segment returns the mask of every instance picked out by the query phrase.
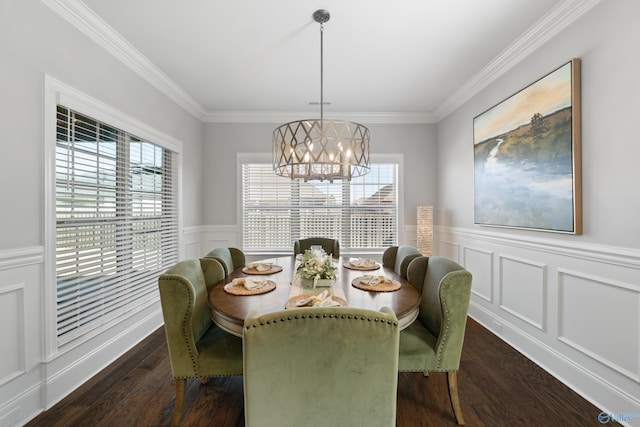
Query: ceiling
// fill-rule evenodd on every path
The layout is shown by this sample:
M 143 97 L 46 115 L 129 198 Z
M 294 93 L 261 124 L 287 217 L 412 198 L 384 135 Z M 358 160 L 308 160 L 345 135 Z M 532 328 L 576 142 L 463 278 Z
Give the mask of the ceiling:
M 320 26 L 311 15 L 318 9 L 327 9 L 332 17 L 324 26 L 324 86 L 325 116 L 353 115 L 367 121 L 436 122 L 499 75 L 549 38 L 584 11 L 585 0 L 396 0 L 392 3 L 384 0 L 216 0 L 82 0 L 49 0 L 48 3 L 75 9 L 75 15 L 91 25 L 89 29 L 76 25 L 132 67 L 204 121 L 276 121 L 293 115 L 318 116 L 319 107 L 308 103 L 320 101 Z

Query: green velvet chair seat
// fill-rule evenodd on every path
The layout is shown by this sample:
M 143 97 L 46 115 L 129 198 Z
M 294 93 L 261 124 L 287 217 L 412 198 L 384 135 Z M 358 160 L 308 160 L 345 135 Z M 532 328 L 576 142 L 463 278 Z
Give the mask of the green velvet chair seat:
M 436 355 L 435 351 L 437 338 L 433 335 L 417 321 L 400 332 L 400 347 L 402 354 L 399 360 L 399 365 L 398 370 L 414 372 L 419 371 L 424 372 L 438 369 L 429 369 L 436 366 Z
M 212 326 L 200 339 L 196 345 L 198 354 L 196 370 L 197 376 L 202 376 L 206 377 L 215 376 L 230 376 L 242 374 L 242 361 L 239 356 L 242 351 L 242 341 L 237 337 L 223 330 L 216 326 Z

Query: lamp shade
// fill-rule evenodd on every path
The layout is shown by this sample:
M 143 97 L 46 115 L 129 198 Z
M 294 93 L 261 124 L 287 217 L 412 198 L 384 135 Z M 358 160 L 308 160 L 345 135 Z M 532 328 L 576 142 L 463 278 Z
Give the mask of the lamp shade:
M 433 252 L 433 206 L 418 206 L 417 211 L 417 249 L 425 256 L 431 256 Z
M 359 123 L 337 120 L 310 119 L 287 123 L 276 128 L 273 133 L 273 167 L 276 174 L 294 179 L 317 180 L 351 179 L 369 173 L 369 129 Z
M 277 127 L 273 132 L 273 169 L 277 175 L 306 181 L 317 180 L 347 180 L 367 174 L 369 170 L 369 129 L 361 124 L 339 120 L 324 120 L 323 74 L 323 24 L 329 21 L 330 15 L 327 10 L 321 9 L 313 13 L 314 20 L 320 24 L 320 118 L 290 122 Z

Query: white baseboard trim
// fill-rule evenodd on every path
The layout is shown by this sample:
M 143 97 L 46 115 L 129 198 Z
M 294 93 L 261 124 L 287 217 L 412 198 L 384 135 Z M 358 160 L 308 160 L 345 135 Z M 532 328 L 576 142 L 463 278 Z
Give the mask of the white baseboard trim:
M 637 396 L 633 396 L 566 357 L 554 349 L 502 318 L 478 304 L 472 301 L 469 308 L 469 316 L 559 380 L 602 411 L 611 414 L 640 414 L 640 401 Z M 627 426 L 637 426 L 640 421 L 640 416 L 632 419 L 630 424 L 621 419 L 620 424 Z M 594 425 L 597 425 L 597 418 L 598 414 L 594 414 Z M 585 390 L 589 390 L 588 394 Z
M 159 308 L 149 313 L 145 317 L 117 335 L 101 344 L 73 363 L 58 371 L 49 373 L 46 365 L 42 367 L 44 373 L 42 384 L 44 410 L 49 409 L 65 397 L 147 337 L 163 324 L 162 314 Z

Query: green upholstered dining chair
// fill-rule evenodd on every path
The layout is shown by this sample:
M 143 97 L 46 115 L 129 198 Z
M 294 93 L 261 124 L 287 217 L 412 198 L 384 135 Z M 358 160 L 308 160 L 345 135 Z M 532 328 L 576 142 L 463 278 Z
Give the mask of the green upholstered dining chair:
M 356 427 L 396 426 L 398 342 L 398 322 L 394 313 L 387 306 L 378 311 L 350 308 L 312 308 L 284 310 L 261 315 L 255 311 L 250 312 L 245 320 L 243 331 L 244 368 L 245 422 L 247 427 L 342 426 Z
M 222 247 L 211 250 L 204 258 L 215 258 L 223 265 L 225 272 L 225 277 L 230 275 L 235 269 L 246 266 L 246 261 L 245 255 L 241 249 L 230 247 Z
M 422 255 L 417 249 L 411 246 L 403 245 L 405 246 L 392 246 L 386 249 L 383 254 L 382 261 L 383 266 L 392 269 L 403 278 L 407 279 L 407 269 L 409 264 L 413 259 Z
M 172 372 L 176 385 L 176 397 L 172 425 L 179 425 L 181 419 L 185 392 L 186 379 L 200 377 L 203 383 L 211 376 L 243 375 L 242 358 L 242 339 L 222 330 L 212 323 L 208 302 L 207 283 L 216 283 L 225 278 L 223 266 L 216 259 L 182 260 L 159 276 L 158 282 L 163 316 Z
M 408 280 L 420 290 L 422 295 L 418 318 L 408 327 L 400 332 L 399 371 L 423 372 L 426 377 L 429 372 L 446 372 L 451 405 L 458 425 L 464 425 L 464 420 L 460 406 L 457 384 L 457 372 L 459 368 L 469 305 L 472 280 L 471 273 L 450 259 L 431 256 L 412 259 L 407 271 Z
M 310 249 L 314 245 L 321 245 L 326 253 L 332 255 L 333 258 L 338 258 L 340 255 L 340 245 L 337 239 L 318 237 L 312 237 L 294 241 L 294 255 L 302 253 L 306 250 Z

